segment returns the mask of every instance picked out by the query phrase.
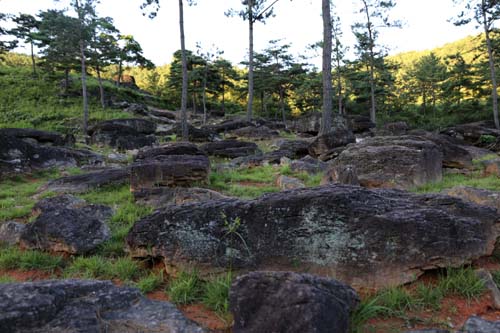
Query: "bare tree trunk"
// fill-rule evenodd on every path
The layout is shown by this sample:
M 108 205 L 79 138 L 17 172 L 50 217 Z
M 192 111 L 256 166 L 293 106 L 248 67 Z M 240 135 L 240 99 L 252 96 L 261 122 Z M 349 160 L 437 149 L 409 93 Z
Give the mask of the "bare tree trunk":
M 83 105 L 84 116 L 83 121 L 83 127 L 84 135 L 87 135 L 88 124 L 89 112 L 88 108 L 87 85 L 86 70 L 85 55 L 84 42 L 82 38 L 80 41 L 81 70 L 82 89 Z
M 253 60 L 254 56 L 253 51 L 254 46 L 253 37 L 253 25 L 254 21 L 253 16 L 253 0 L 248 0 L 249 26 L 249 58 L 248 81 L 248 93 L 247 116 L 247 120 L 250 121 L 252 120 L 252 116 L 254 87 L 254 65 Z
M 224 115 L 225 115 L 225 75 L 224 70 L 223 68 L 222 75 L 222 103 L 221 108 Z
M 187 104 L 188 82 L 187 59 L 186 55 L 185 44 L 184 25 L 183 4 L 183 0 L 179 0 L 179 19 L 180 35 L 181 43 L 182 65 L 182 82 L 181 105 L 181 116 L 182 138 L 183 141 L 189 141 L 188 125 L 187 114 Z
M 203 124 L 206 124 L 207 118 L 206 96 L 207 81 L 208 71 L 208 65 L 205 66 L 203 85 L 203 93 L 202 97 L 203 111 Z
M 370 111 L 370 118 L 372 123 L 376 124 L 376 105 L 375 90 L 374 67 L 374 61 L 375 63 L 374 54 L 374 40 L 371 21 L 369 8 L 366 0 L 362 0 L 365 8 L 365 12 L 367 19 L 367 25 L 368 33 L 369 41 L 368 39 L 369 47 L 369 63 L 370 85 L 371 106 Z
M 285 110 L 284 95 L 284 91 L 283 87 L 280 87 L 279 89 L 280 103 L 280 107 L 282 115 L 282 120 L 285 127 L 286 129 L 286 117 Z
M 98 79 L 100 94 L 100 100 L 102 108 L 105 109 L 106 106 L 105 101 L 105 95 L 103 85 L 99 63 L 97 61 L 96 70 Z
M 341 116 L 343 113 L 343 107 L 342 88 L 342 81 L 341 70 L 340 55 L 337 46 L 337 66 L 336 70 L 337 76 L 337 80 L 338 100 L 338 112 Z
M 33 42 L 30 43 L 31 49 L 31 54 L 32 66 L 33 76 L 36 76 L 36 65 L 34 53 L 34 47 Z
M 496 74 L 495 66 L 494 62 L 492 45 L 491 41 L 489 28 L 486 13 L 486 7 L 485 0 L 482 0 L 482 7 L 483 21 L 488 52 L 489 63 L 490 71 L 492 86 L 492 94 L 493 114 L 495 126 L 498 129 L 500 129 L 499 115 L 498 106 L 498 98 Z
M 322 70 L 323 92 L 323 104 L 321 128 L 319 134 L 325 134 L 329 132 L 332 126 L 332 71 L 331 67 L 332 41 L 332 25 L 330 7 L 330 0 L 322 0 L 323 31 L 323 43 Z
M 263 93 L 263 101 L 264 113 L 266 114 L 266 118 L 269 119 L 271 119 L 271 114 L 270 116 L 269 110 L 267 106 L 267 97 L 264 91 Z
M 120 86 L 121 84 L 122 72 L 123 70 L 122 65 L 123 67 L 122 62 L 122 61 L 119 62 L 118 77 L 117 82 L 117 86 Z

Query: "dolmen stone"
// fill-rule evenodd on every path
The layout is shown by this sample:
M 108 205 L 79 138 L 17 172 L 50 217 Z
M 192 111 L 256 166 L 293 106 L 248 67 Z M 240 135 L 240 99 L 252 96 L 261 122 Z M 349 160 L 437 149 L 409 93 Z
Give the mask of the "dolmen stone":
M 153 122 L 145 119 L 137 118 L 133 118 L 129 119 L 116 119 L 104 121 L 97 124 L 89 129 L 88 132 L 91 144 L 104 145 L 114 147 L 120 150 L 127 150 L 138 149 L 147 146 L 151 146 L 157 143 L 157 139 L 154 135 L 156 128 L 156 124 Z
M 465 202 L 461 199 L 435 194 L 418 195 L 398 190 L 377 189 L 373 190 L 357 186 L 339 185 L 327 185 L 314 188 L 298 189 L 265 195 L 254 200 L 225 199 L 162 208 L 136 222 L 127 237 L 128 250 L 135 257 L 153 256 L 163 259 L 167 267 L 175 269 L 195 266 L 201 270 L 209 271 L 226 267 L 262 270 L 278 268 L 291 271 L 301 270 L 316 274 L 335 276 L 346 283 L 363 286 L 390 286 L 414 281 L 427 270 L 443 267 L 460 266 L 472 260 L 492 253 L 498 236 L 499 215 L 495 210 Z
M 131 165 L 131 191 L 133 192 L 160 187 L 191 186 L 194 184 L 208 181 L 208 177 L 210 170 L 210 162 L 207 156 L 194 145 L 187 143 L 174 143 L 140 152 L 138 155 L 135 163 Z
M 150 333 L 157 332 L 180 333 L 201 333 L 207 331 L 188 319 L 171 303 L 149 300 L 142 295 L 138 289 L 129 287 L 117 287 L 109 281 L 79 280 L 48 280 L 50 281 L 0 284 L 0 332 L 28 333 L 43 332 L 79 332 L 84 333 L 119 332 L 129 333 L 136 332 Z
M 291 272 L 269 272 L 252 272 L 236 278 L 230 289 L 230 309 L 234 315 L 234 321 L 233 332 L 239 333 L 285 332 L 290 333 L 302 333 L 306 332 L 325 333 L 347 333 L 349 329 L 349 313 L 359 304 L 359 298 L 354 289 L 336 280 L 307 274 L 299 274 Z
M 87 150 L 77 149 L 72 149 L 67 147 L 55 146 L 48 146 L 44 144 L 38 144 L 36 140 L 30 140 L 11 135 L 7 133 L 0 133 L 0 177 L 18 173 L 25 173 L 40 170 L 62 167 L 70 167 L 86 165 L 101 165 L 105 159 L 102 156 Z
M 256 154 L 261 152 L 260 151 L 256 143 L 234 140 L 222 140 L 224 141 L 219 141 L 205 144 L 201 146 L 201 150 L 203 150 L 207 155 L 220 157 L 225 158 L 234 158 Z
M 62 252 L 70 254 L 85 254 L 93 251 L 100 245 L 110 238 L 110 230 L 105 221 L 112 216 L 113 212 L 111 208 L 101 205 L 89 204 L 83 200 L 69 195 L 60 196 L 41 200 L 34 206 L 34 211 L 40 215 L 32 222 L 26 225 L 20 237 L 20 244 L 22 248 L 35 249 L 56 252 Z
M 375 137 L 366 139 L 360 143 L 349 145 L 332 163 L 333 167 L 344 168 L 351 164 L 356 170 L 361 186 L 372 188 L 392 188 L 407 189 L 427 183 L 441 181 L 442 175 L 443 153 L 435 143 L 421 138 L 403 137 Z

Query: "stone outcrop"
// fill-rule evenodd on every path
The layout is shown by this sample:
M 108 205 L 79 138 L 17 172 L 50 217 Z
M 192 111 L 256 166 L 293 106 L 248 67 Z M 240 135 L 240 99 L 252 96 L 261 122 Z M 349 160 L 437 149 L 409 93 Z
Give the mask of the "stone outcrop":
M 0 176 L 18 173 L 33 172 L 31 171 L 62 167 L 69 167 L 87 165 L 98 165 L 102 164 L 104 160 L 102 156 L 87 150 L 73 149 L 65 147 L 41 145 L 29 140 L 21 139 L 15 136 L 0 134 Z
M 201 148 L 207 155 L 215 156 L 225 158 L 234 158 L 256 154 L 261 153 L 258 147 L 254 142 L 249 142 L 233 140 L 225 140 L 221 141 L 204 144 Z
M 52 281 L 0 284 L 0 332 L 21 332 L 25 333 L 46 332 L 82 332 L 91 333 L 110 332 L 133 333 L 137 332 L 150 333 L 157 332 L 176 333 L 180 332 L 199 333 L 206 331 L 185 317 L 172 303 L 149 300 L 141 295 L 140 291 L 134 288 L 114 286 L 110 281 L 55 280 Z
M 207 181 L 210 170 L 210 161 L 205 155 L 160 155 L 153 158 L 138 161 L 131 166 L 131 188 L 132 192 L 144 189 L 150 189 L 165 186 L 169 187 L 178 186 L 190 186 L 196 183 Z
M 73 135 L 68 135 L 64 136 L 60 134 L 55 132 L 43 131 L 35 129 L 23 128 L 5 128 L 0 130 L 0 136 L 8 136 L 15 137 L 19 139 L 23 139 L 28 142 L 30 141 L 36 144 L 48 145 L 53 146 L 71 146 L 75 143 L 75 139 Z
M 489 148 L 490 145 L 494 144 L 497 139 L 500 138 L 500 130 L 498 130 L 488 124 L 484 122 L 475 122 L 477 123 L 472 123 L 453 126 L 442 131 L 441 133 L 464 141 L 472 145 L 485 148 Z M 493 142 L 485 138 L 492 138 Z
M 71 254 L 83 254 L 91 252 L 110 238 L 110 230 L 105 221 L 110 218 L 113 212 L 111 208 L 100 205 L 87 204 L 84 200 L 76 198 L 70 195 L 61 196 L 42 200 L 35 205 L 34 210 L 39 214 L 35 221 L 26 225 L 20 237 L 20 245 L 25 248 L 45 250 L 55 252 L 63 252 Z
M 53 180 L 43 187 L 41 190 L 59 193 L 81 193 L 108 185 L 119 185 L 128 183 L 130 180 L 130 171 L 128 167 L 126 168 L 116 168 L 100 170 L 78 175 L 64 177 Z
M 342 168 L 351 165 L 356 169 L 360 184 L 366 187 L 377 187 L 406 189 L 427 183 L 442 180 L 442 174 L 443 154 L 437 145 L 430 141 L 421 138 L 403 137 L 377 137 L 365 139 L 362 143 L 350 145 L 332 163 L 333 167 Z
M 189 141 L 194 142 L 210 142 L 215 141 L 220 139 L 216 131 L 212 130 L 211 128 L 207 126 L 199 128 L 193 126 L 188 123 L 188 133 Z M 176 123 L 169 131 L 164 131 L 160 134 L 165 135 L 175 135 L 179 138 L 183 137 L 182 136 L 182 127 L 180 123 Z
M 223 199 L 228 197 L 209 189 L 193 187 L 189 188 L 183 187 L 162 187 L 158 188 L 140 190 L 133 193 L 136 201 L 156 208 L 160 208 L 171 204 L 176 205 L 180 205 L 185 203 L 200 202 Z
M 319 333 L 347 333 L 349 328 L 349 315 L 359 302 L 358 296 L 352 288 L 336 280 L 305 274 L 299 274 L 288 272 L 253 272 L 236 278 L 231 287 L 230 294 L 230 308 L 234 316 L 233 332 L 239 333 L 285 332 L 294 333 L 314 332 Z
M 334 166 L 327 170 L 323 176 L 321 182 L 322 185 L 331 183 L 335 183 L 360 186 L 360 184 L 356 169 L 353 165 L 343 165 L 339 166 Z
M 290 170 L 297 172 L 305 172 L 309 174 L 315 174 L 326 171 L 328 167 L 327 163 L 314 158 L 310 156 L 306 156 L 299 160 L 295 160 L 290 162 Z
M 264 270 L 268 269 L 303 270 L 313 273 L 333 275 L 341 280 L 355 285 L 386 286 L 413 281 L 425 271 L 439 267 L 458 266 L 475 259 L 492 253 L 498 234 L 498 213 L 492 209 L 468 203 L 456 198 L 440 195 L 418 195 L 396 190 L 371 190 L 361 187 L 342 185 L 330 185 L 321 187 L 293 190 L 266 195 L 251 201 L 228 199 L 166 207 L 136 222 L 127 237 L 128 248 L 134 257 L 154 256 L 163 258 L 168 267 L 196 266 L 202 270 L 211 270 L 226 266 Z
M 255 140 L 268 140 L 273 138 L 279 136 L 279 132 L 277 130 L 273 130 L 268 127 L 263 125 L 264 126 L 250 126 L 237 129 L 230 132 L 230 135 L 237 137 L 251 138 Z
M 142 160 L 152 159 L 163 156 L 176 155 L 205 155 L 205 153 L 201 150 L 194 144 L 187 142 L 177 142 L 175 143 L 170 143 L 157 147 L 140 150 L 135 157 L 135 161 Z
M 278 150 L 287 150 L 293 153 L 292 157 L 290 158 L 295 159 L 299 159 L 305 157 L 309 154 L 309 148 L 310 142 L 305 140 L 288 140 L 284 139 L 286 140 L 280 140 L 280 141 L 277 146 L 278 146 Z
M 137 118 L 133 118 L 131 119 L 117 119 L 104 121 L 97 124 L 88 130 L 88 134 L 91 136 L 90 141 L 92 144 L 103 145 L 107 145 L 122 150 L 138 149 L 147 146 L 151 146 L 157 143 L 156 137 L 154 135 L 156 128 L 156 124 L 153 122 L 148 120 Z
M 241 119 L 235 118 L 237 119 L 232 119 L 226 120 L 218 124 L 214 125 L 209 125 L 202 127 L 208 129 L 217 133 L 225 133 L 249 126 L 254 126 L 254 124 L 253 123 L 243 119 Z
M 337 117 L 332 127 L 331 131 L 325 134 L 319 136 L 310 144 L 309 149 L 309 155 L 316 157 L 327 154 L 332 150 L 339 147 L 345 146 L 356 141 L 354 135 L 352 131 L 349 127 L 345 119 Z

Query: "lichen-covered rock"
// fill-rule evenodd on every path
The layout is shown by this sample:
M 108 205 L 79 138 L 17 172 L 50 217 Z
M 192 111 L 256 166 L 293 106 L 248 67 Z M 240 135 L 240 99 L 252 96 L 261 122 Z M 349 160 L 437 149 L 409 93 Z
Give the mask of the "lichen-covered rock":
M 371 188 L 375 187 L 407 189 L 430 182 L 440 181 L 442 177 L 442 167 L 443 155 L 439 147 L 432 142 L 420 138 L 402 137 L 376 137 L 366 139 L 361 143 L 350 145 L 333 161 L 332 165 L 337 168 L 344 168 L 348 165 L 354 166 L 357 172 L 360 184 Z
M 25 141 L 32 140 L 38 144 L 58 146 L 69 146 L 74 144 L 75 140 L 74 136 L 70 135 L 64 136 L 58 133 L 54 132 L 43 131 L 35 129 L 23 128 L 5 128 L 0 130 L 0 135 L 15 137 L 19 139 L 25 139 Z
M 248 121 L 244 119 L 240 119 L 236 118 L 238 119 L 232 119 L 226 120 L 218 124 L 214 125 L 209 125 L 202 127 L 204 128 L 217 133 L 225 133 L 242 128 L 255 125 L 253 123 Z
M 314 158 L 310 156 L 306 156 L 298 160 L 291 161 L 289 165 L 291 170 L 297 172 L 305 172 L 309 174 L 315 174 L 326 171 L 328 167 L 327 163 Z
M 293 153 L 293 156 L 290 158 L 296 159 L 306 157 L 309 153 L 309 149 L 310 141 L 304 140 L 280 140 L 278 147 L 279 150 L 285 150 L 289 151 Z
M 135 288 L 114 286 L 110 281 L 56 280 L 52 281 L 0 284 L 0 332 L 27 333 L 45 332 L 90 333 L 112 332 L 129 333 L 141 332 L 146 333 L 160 332 L 173 333 L 201 333 L 206 331 L 185 317 L 172 303 L 148 300 Z
M 441 131 L 441 133 L 458 139 L 463 140 L 469 144 L 480 147 L 487 148 L 499 138 L 500 138 L 500 130 L 497 129 L 484 122 L 477 122 L 473 123 L 458 125 L 454 126 Z
M 73 197 L 69 195 L 45 199 L 36 204 L 33 210 L 40 213 L 34 222 L 27 224 L 22 233 L 20 239 L 20 245 L 25 248 L 45 250 L 55 252 L 63 252 L 71 254 L 83 254 L 91 252 L 110 238 L 110 231 L 105 221 L 111 217 L 113 212 L 111 208 L 100 205 L 93 205 L 87 204 L 84 200 Z
M 462 328 L 458 333 L 500 333 L 500 321 L 489 321 L 484 319 L 477 316 L 472 316 L 467 320 Z
M 495 158 L 497 159 L 491 159 L 483 161 L 480 163 L 482 164 L 484 169 L 483 171 L 483 175 L 486 176 L 495 176 L 500 177 L 500 158 Z
M 309 154 L 314 157 L 326 154 L 333 149 L 340 147 L 345 146 L 356 141 L 354 135 L 352 131 L 345 122 L 341 122 L 339 121 L 335 127 L 329 132 L 325 134 L 319 136 L 310 144 L 309 149 Z
M 190 186 L 196 183 L 207 181 L 210 170 L 210 161 L 205 155 L 160 155 L 149 159 L 138 161 L 131 166 L 131 191 L 133 192 L 144 189 L 150 189 L 163 186 Z
M 87 173 L 78 175 L 64 177 L 53 180 L 43 187 L 41 190 L 59 193 L 81 193 L 104 186 L 111 185 L 119 185 L 128 183 L 130 179 L 130 172 L 129 168 L 114 168 L 112 169 L 106 169 Z
M 12 221 L 0 222 L 0 245 L 7 245 L 11 246 L 19 243 L 20 237 L 25 228 L 25 224 Z
M 276 185 L 282 190 L 287 190 L 291 189 L 304 188 L 305 184 L 300 180 L 296 178 L 282 175 L 280 175 L 276 180 Z
M 217 133 L 213 130 L 208 127 L 204 127 L 198 128 L 188 124 L 188 133 L 189 141 L 196 142 L 211 142 L 220 139 Z M 183 137 L 182 136 L 182 127 L 180 123 L 176 123 L 171 129 L 162 132 L 163 135 L 175 135 L 179 138 Z
M 442 267 L 461 265 L 472 260 L 492 253 L 499 232 L 497 226 L 499 215 L 492 209 L 468 203 L 456 198 L 440 195 L 418 195 L 396 190 L 370 190 L 362 187 L 342 185 L 330 185 L 320 187 L 293 190 L 266 195 L 251 201 L 228 199 L 166 207 L 136 222 L 127 237 L 128 248 L 134 257 L 149 256 L 162 257 L 168 266 L 195 266 L 203 270 L 212 270 L 222 266 L 258 269 L 262 270 L 280 268 L 293 271 L 299 269 L 314 273 L 327 274 L 356 285 L 386 286 L 413 281 L 426 270 Z
M 261 153 L 256 143 L 250 142 L 241 141 L 233 140 L 224 140 L 220 141 L 204 144 L 206 145 L 201 146 L 201 150 L 212 156 L 216 156 L 224 158 L 234 158 L 256 154 Z
M 205 155 L 205 152 L 199 149 L 195 144 L 187 142 L 178 142 L 174 143 L 170 143 L 162 145 L 158 147 L 143 149 L 139 151 L 134 160 L 142 160 L 153 159 L 157 157 L 163 156 L 176 155 Z
M 299 274 L 288 272 L 253 272 L 236 278 L 231 287 L 230 294 L 230 308 L 234 316 L 233 332 L 239 333 L 285 332 L 290 333 L 302 333 L 306 332 L 325 333 L 347 333 L 349 328 L 349 315 L 359 302 L 357 294 L 351 287 L 332 279 L 305 274 Z
M 35 142 L 0 133 L 0 178 L 5 175 L 29 172 L 60 167 L 69 167 L 85 165 L 99 165 L 103 163 L 103 157 L 90 151 L 63 147 L 40 145 Z
M 322 185 L 331 183 L 335 183 L 351 185 L 355 185 L 359 186 L 360 184 L 356 169 L 353 165 L 343 165 L 339 166 L 334 166 L 327 170 L 323 176 L 321 180 Z
M 274 137 L 280 136 L 278 130 L 273 130 L 266 126 L 249 126 L 234 130 L 230 132 L 231 135 L 237 137 L 251 138 L 255 140 L 268 140 Z

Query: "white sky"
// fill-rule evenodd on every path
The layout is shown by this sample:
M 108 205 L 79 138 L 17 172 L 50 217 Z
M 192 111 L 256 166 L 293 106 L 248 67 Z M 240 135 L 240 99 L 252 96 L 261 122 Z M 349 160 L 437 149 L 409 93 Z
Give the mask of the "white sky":
M 446 21 L 459 11 L 453 5 L 452 0 L 395 0 L 397 4 L 390 16 L 406 23 L 403 29 L 384 29 L 380 31 L 380 42 L 387 46 L 391 54 L 407 51 L 429 49 L 475 33 L 474 27 L 457 27 Z M 139 7 L 143 0 L 101 0 L 101 4 L 97 7 L 99 15 L 113 17 L 117 28 L 124 34 L 132 34 L 142 45 L 145 56 L 158 65 L 171 62 L 173 52 L 180 48 L 178 24 L 178 0 L 160 0 L 162 6 L 157 17 L 153 20 L 143 16 Z M 195 50 L 197 41 L 205 48 L 210 48 L 213 44 L 224 51 L 224 57 L 237 64 L 245 58 L 248 47 L 247 22 L 243 22 L 240 17 L 228 18 L 223 13 L 231 8 L 240 9 L 241 0 L 198 0 L 198 5 L 191 7 L 185 5 L 186 48 Z M 270 18 L 266 24 L 257 23 L 255 27 L 255 48 L 257 52 L 265 48 L 270 39 L 279 39 L 292 44 L 292 53 L 304 55 L 306 46 L 322 39 L 321 0 L 280 0 L 275 7 L 276 18 Z M 68 0 L 63 0 L 58 3 L 51 0 L 0 0 L 0 12 L 16 14 L 20 12 L 34 14 L 42 10 L 64 7 Z M 350 28 L 356 19 L 354 12 L 359 9 L 359 2 L 355 0 L 333 0 L 343 24 L 344 36 L 344 43 L 353 49 L 354 40 Z M 310 61 L 320 67 L 320 58 L 316 57 Z

